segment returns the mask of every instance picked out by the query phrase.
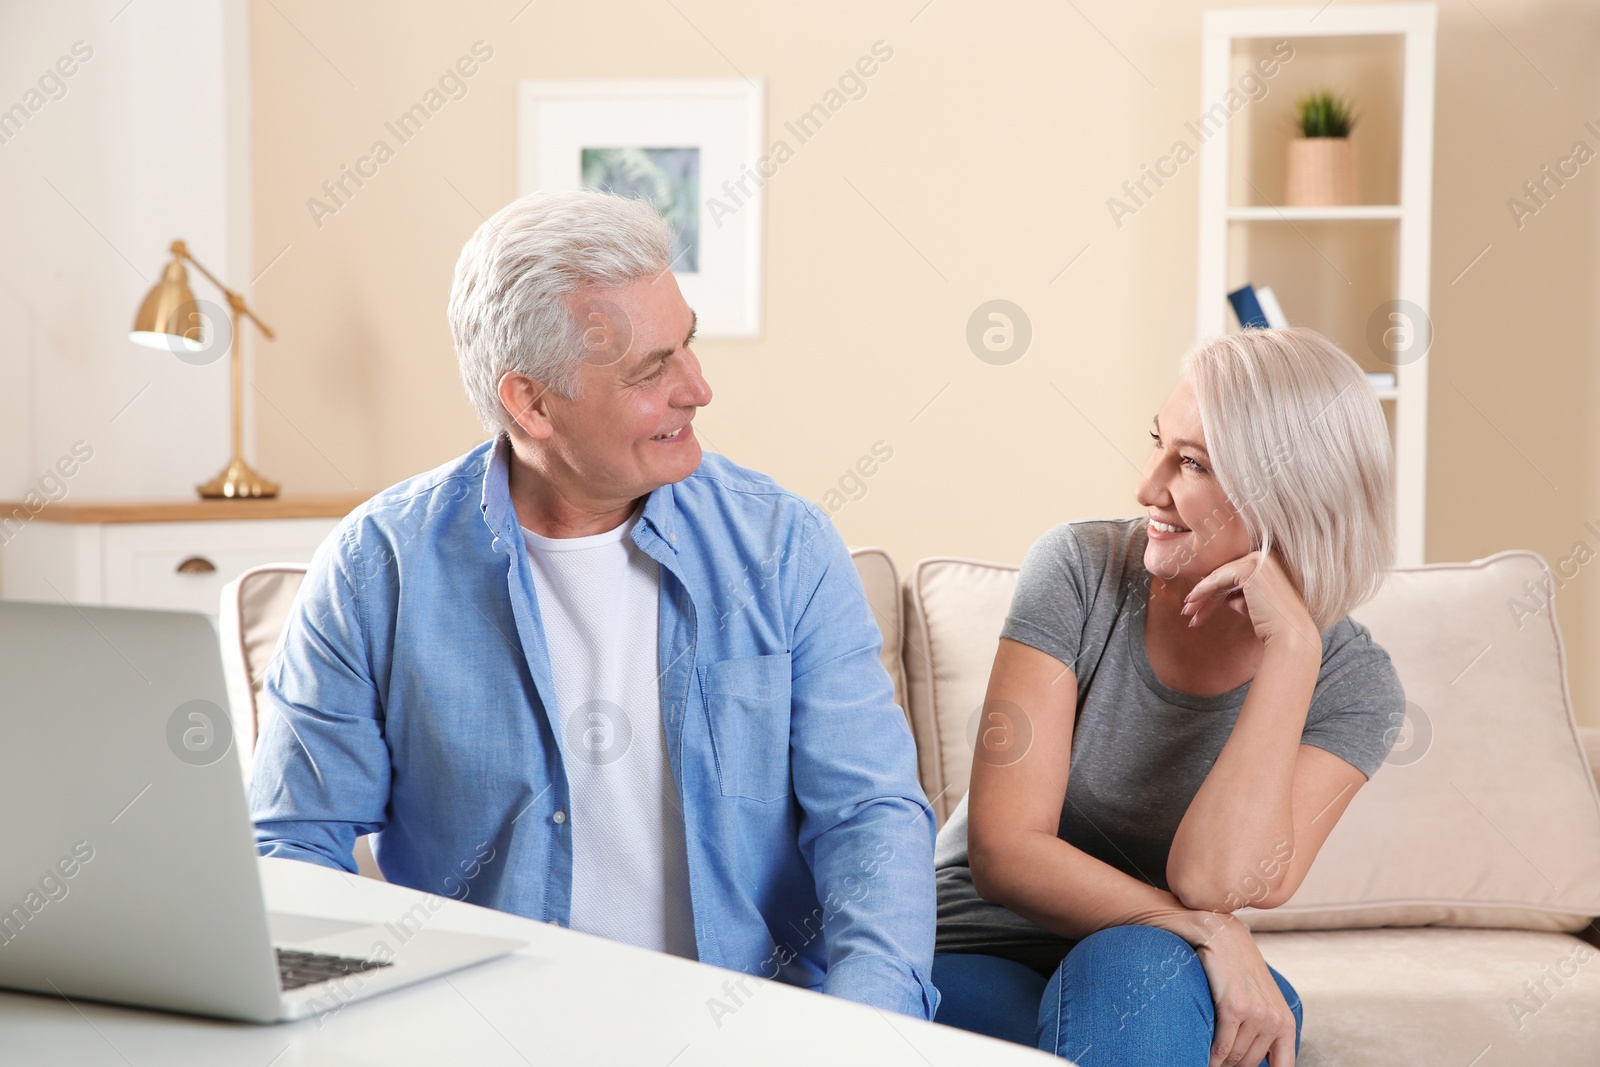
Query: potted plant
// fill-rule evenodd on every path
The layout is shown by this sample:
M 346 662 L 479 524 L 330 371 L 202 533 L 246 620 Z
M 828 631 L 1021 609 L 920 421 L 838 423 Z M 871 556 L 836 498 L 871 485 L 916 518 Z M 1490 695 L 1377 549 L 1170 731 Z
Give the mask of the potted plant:
M 1292 206 L 1319 206 L 1352 205 L 1358 202 L 1354 145 L 1348 137 L 1357 119 L 1347 101 L 1329 91 L 1324 90 L 1307 94 L 1298 101 L 1296 108 L 1296 135 L 1288 143 L 1286 203 Z

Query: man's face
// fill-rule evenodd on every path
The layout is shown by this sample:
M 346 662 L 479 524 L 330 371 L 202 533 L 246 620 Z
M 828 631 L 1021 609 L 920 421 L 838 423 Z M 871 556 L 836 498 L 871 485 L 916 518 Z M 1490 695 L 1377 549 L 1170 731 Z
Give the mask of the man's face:
M 576 475 L 585 492 L 602 500 L 628 501 L 689 476 L 699 466 L 703 452 L 690 424 L 697 410 L 709 403 L 713 395 L 691 346 L 695 331 L 695 316 L 684 299 L 670 270 L 619 288 L 581 291 L 567 301 L 585 337 L 578 398 L 571 400 L 549 394 L 547 412 L 554 431 L 543 443 L 543 448 Z

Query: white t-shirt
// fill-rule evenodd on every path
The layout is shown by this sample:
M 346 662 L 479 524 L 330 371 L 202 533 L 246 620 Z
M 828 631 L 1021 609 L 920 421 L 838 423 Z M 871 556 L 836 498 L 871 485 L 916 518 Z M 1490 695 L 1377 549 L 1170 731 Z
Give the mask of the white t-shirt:
M 571 928 L 692 959 L 697 957 L 689 890 L 684 822 L 666 751 L 658 678 L 659 565 L 636 546 L 629 534 L 643 507 L 614 530 L 591 536 L 549 539 L 524 528 L 555 687 L 554 713 L 571 791 L 569 818 L 573 842 Z

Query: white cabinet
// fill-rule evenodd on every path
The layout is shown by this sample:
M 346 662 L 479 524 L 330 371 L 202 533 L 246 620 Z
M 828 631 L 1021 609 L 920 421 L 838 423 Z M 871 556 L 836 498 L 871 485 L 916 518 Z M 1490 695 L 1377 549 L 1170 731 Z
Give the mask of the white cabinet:
M 20 504 L 0 505 L 0 595 L 5 598 L 198 611 L 216 615 L 222 587 L 247 568 L 267 563 L 306 561 L 360 497 L 273 501 L 200 501 L 157 505 L 124 504 L 47 506 L 35 514 Z
M 1433 335 L 1429 319 L 1436 13 L 1435 3 L 1320 4 L 1305 7 L 1208 10 L 1203 17 L 1202 108 L 1224 101 L 1239 83 L 1261 90 L 1233 121 L 1224 118 L 1201 145 L 1197 336 L 1221 334 L 1230 322 L 1226 293 L 1244 282 L 1272 286 L 1292 324 L 1318 328 L 1371 370 L 1395 373 L 1396 389 L 1380 392 L 1394 442 L 1398 564 L 1420 564 L 1424 558 L 1429 352 Z M 1282 203 L 1283 126 L 1296 92 L 1324 87 L 1355 98 L 1362 142 L 1362 203 L 1338 207 L 1289 207 Z M 1239 80 L 1253 54 L 1284 41 L 1295 51 L 1272 79 Z M 1375 321 L 1382 337 L 1410 330 L 1403 357 L 1382 353 L 1372 342 Z

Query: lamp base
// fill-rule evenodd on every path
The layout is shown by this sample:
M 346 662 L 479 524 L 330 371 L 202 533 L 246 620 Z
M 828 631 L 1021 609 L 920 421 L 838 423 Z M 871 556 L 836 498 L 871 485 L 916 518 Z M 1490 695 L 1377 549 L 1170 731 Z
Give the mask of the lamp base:
M 203 498 L 272 498 L 278 495 L 280 485 L 263 477 L 237 456 L 229 464 L 225 470 L 212 480 L 197 486 L 197 492 Z

